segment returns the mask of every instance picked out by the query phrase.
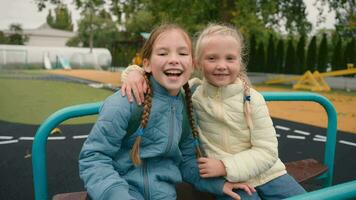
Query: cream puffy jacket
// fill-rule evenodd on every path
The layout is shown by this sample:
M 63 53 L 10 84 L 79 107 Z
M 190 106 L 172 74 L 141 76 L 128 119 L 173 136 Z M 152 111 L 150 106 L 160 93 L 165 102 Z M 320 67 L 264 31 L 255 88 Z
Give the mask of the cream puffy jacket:
M 193 103 L 198 119 L 198 124 L 201 130 L 200 135 L 201 145 L 207 156 L 222 160 L 226 168 L 227 175 L 225 179 L 235 182 L 247 182 L 255 187 L 263 184 L 286 173 L 285 167 L 278 156 L 278 143 L 272 121 L 269 115 L 268 108 L 262 95 L 251 88 L 251 109 L 254 128 L 250 131 L 247 126 L 243 112 L 243 87 L 242 83 L 239 79 L 233 84 L 223 87 L 215 87 L 204 80 L 201 86 L 198 87 L 192 97 Z

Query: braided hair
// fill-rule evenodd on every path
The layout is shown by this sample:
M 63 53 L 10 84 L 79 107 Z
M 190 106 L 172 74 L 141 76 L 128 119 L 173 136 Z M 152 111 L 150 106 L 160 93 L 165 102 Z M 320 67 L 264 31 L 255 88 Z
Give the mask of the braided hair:
M 184 36 L 187 40 L 190 46 L 192 45 L 190 38 L 186 31 L 179 26 L 174 24 L 166 24 L 160 26 L 156 28 L 151 32 L 150 36 L 143 46 L 141 56 L 142 54 L 142 59 L 150 59 L 154 43 L 161 34 L 167 31 L 175 29 L 181 31 Z M 147 84 L 147 92 L 146 92 L 143 104 L 144 107 L 140 125 L 141 131 L 147 126 L 148 121 L 152 105 L 153 92 L 151 88 L 149 80 L 150 74 L 146 72 L 144 76 L 145 80 Z M 191 97 L 191 93 L 188 82 L 183 87 L 185 91 L 185 98 L 187 106 L 187 111 L 190 124 L 192 128 L 192 133 L 197 142 L 199 135 L 197 127 L 196 129 L 195 121 L 193 115 L 193 110 Z M 134 144 L 130 153 L 131 158 L 134 165 L 137 166 L 141 164 L 140 151 L 140 147 L 142 136 L 139 134 L 136 138 Z M 199 147 L 198 143 L 196 143 L 196 153 L 198 157 L 202 157 L 202 153 Z
M 235 39 L 239 45 L 239 49 L 241 55 L 239 59 L 240 63 L 240 71 L 238 77 L 242 82 L 243 86 L 244 98 L 243 96 L 244 105 L 243 109 L 247 125 L 249 127 L 249 131 L 253 129 L 252 116 L 251 118 L 250 91 L 251 85 L 247 75 L 246 65 L 244 61 L 245 55 L 245 50 L 243 38 L 242 34 L 234 27 L 226 25 L 214 24 L 209 24 L 207 28 L 206 28 L 200 33 L 195 46 L 196 46 L 195 53 L 197 60 L 202 60 L 203 42 L 206 38 L 217 35 L 231 36 Z M 200 68 L 202 66 L 197 66 Z

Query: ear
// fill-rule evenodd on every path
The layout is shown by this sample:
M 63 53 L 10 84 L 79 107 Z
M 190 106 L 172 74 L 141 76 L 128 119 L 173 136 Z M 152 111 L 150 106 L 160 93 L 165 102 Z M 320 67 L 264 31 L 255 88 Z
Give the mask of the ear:
M 144 59 L 143 60 L 143 65 L 145 72 L 151 73 L 152 71 L 150 63 L 148 59 L 146 58 Z

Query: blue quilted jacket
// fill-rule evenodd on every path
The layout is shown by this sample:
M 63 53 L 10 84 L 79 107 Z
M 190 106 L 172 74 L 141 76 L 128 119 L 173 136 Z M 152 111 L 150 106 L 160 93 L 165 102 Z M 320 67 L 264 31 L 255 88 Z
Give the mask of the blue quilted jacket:
M 79 167 L 80 175 L 91 198 L 95 200 L 100 199 L 106 200 L 115 199 L 126 200 L 135 199 L 131 194 L 137 192 L 147 200 L 170 199 L 176 199 L 175 184 L 184 181 L 193 184 L 197 189 L 213 193 L 217 195 L 223 195 L 222 190 L 225 179 L 202 179 L 199 175 L 195 155 L 194 142 L 189 125 L 182 128 L 182 120 L 187 120 L 182 95 L 175 97 L 169 95 L 166 89 L 161 86 L 151 77 L 151 85 L 154 92 L 151 111 L 148 123 L 143 135 L 140 150 L 140 156 L 143 162 L 140 166 L 134 167 L 130 157 L 130 151 L 139 131 L 128 134 L 128 130 L 133 127 L 137 129 L 140 117 L 137 113 L 138 106 L 134 103 L 129 103 L 126 97 L 122 97 L 118 92 L 107 98 L 100 110 L 99 116 L 80 152 Z

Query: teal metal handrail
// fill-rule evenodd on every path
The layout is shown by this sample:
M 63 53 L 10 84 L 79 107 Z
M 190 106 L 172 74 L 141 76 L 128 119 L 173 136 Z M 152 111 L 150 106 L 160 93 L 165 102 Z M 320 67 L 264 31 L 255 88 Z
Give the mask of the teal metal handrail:
M 351 181 L 325 188 L 307 193 L 289 198 L 286 199 L 288 200 L 319 200 L 326 199 L 339 200 L 350 199 L 354 197 L 356 197 L 356 180 L 352 181 Z
M 47 139 L 51 131 L 62 122 L 68 119 L 78 117 L 97 114 L 102 103 L 103 102 L 96 102 L 98 103 L 83 104 L 64 108 L 54 113 L 45 120 L 39 128 L 36 133 L 32 148 L 32 160 L 34 184 L 35 200 L 43 200 L 48 199 L 47 177 L 46 162 L 46 147 Z M 334 159 L 336 142 L 337 124 L 337 117 L 335 109 L 331 102 L 324 97 L 318 94 L 307 92 L 264 92 L 262 93 L 266 101 L 313 101 L 322 105 L 326 111 L 328 116 L 327 138 L 324 159 L 324 163 L 328 168 L 327 172 L 326 172 L 320 176 L 324 181 L 324 186 L 331 186 L 334 166 Z

